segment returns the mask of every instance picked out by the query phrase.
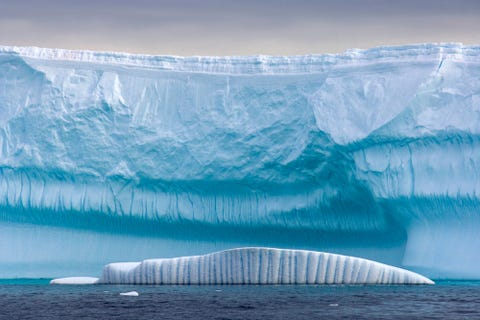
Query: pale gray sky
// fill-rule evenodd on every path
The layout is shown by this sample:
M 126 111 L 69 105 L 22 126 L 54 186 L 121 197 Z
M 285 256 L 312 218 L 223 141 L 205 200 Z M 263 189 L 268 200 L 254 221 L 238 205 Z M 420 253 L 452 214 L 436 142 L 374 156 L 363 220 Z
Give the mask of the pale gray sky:
M 425 42 L 462 42 L 466 44 L 480 44 L 480 1 L 476 0 L 320 0 L 266 0 L 262 1 L 240 0 L 86 0 L 0 0 L 0 45 L 9 45 L 49 47 L 156 54 L 195 55 L 240 55 L 263 54 L 284 55 L 341 52 L 349 48 L 365 48 L 382 45 L 395 45 Z

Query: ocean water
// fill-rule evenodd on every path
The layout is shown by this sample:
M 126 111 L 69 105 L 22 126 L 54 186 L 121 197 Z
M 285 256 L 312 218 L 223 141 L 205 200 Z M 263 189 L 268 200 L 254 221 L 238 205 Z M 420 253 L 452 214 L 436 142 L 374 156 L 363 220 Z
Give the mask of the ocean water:
M 323 286 L 155 286 L 116 286 L 96 285 L 74 286 L 58 286 L 48 285 L 48 279 L 39 280 L 0 280 L 0 319 L 277 319 L 400 319 L 411 318 L 434 319 L 470 319 L 480 318 L 480 282 L 440 282 L 433 286 L 347 286 L 343 285 Z M 133 291 L 140 293 L 138 297 L 120 296 L 121 292 Z

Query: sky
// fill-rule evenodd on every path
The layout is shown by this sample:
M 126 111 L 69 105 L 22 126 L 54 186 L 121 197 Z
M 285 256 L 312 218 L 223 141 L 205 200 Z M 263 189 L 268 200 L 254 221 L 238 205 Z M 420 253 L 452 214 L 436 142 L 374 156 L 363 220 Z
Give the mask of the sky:
M 0 0 L 0 45 L 28 46 L 169 55 L 285 55 L 338 53 L 350 48 L 368 48 L 377 46 L 410 44 L 426 42 L 461 42 L 465 44 L 480 44 L 480 0 L 290 0 L 136 0 Z

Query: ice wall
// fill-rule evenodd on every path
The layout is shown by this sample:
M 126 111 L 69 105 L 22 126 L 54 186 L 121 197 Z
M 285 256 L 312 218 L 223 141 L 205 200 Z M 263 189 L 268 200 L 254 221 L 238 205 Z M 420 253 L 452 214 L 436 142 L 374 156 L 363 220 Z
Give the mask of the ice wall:
M 319 55 L 288 57 L 163 57 L 32 48 L 0 47 L 0 226 L 11 236 L 19 224 L 32 246 L 23 245 L 22 239 L 3 237 L 0 252 L 0 273 L 24 272 L 17 265 L 67 265 L 85 245 L 93 249 L 85 263 L 99 268 L 110 261 L 144 259 L 160 253 L 165 257 L 174 255 L 175 247 L 196 254 L 243 245 L 257 245 L 315 249 L 356 255 L 427 271 L 427 275 L 480 278 L 475 262 L 480 260 L 474 226 L 479 224 L 480 120 L 480 48 L 456 44 L 422 45 L 349 51 L 340 55 Z M 64 238 L 72 239 L 70 248 L 56 250 Z M 142 243 L 138 250 L 128 251 L 122 243 Z M 59 238 L 39 235 L 54 227 Z M 87 244 L 81 240 L 83 232 L 94 234 Z M 451 241 L 457 245 L 445 248 L 445 243 Z

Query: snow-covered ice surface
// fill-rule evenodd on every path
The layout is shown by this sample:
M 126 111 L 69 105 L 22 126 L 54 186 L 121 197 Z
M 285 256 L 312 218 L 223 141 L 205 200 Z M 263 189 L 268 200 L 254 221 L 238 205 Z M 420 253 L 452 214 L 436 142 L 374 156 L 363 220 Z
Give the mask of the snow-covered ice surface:
M 164 259 L 152 259 L 137 263 L 113 263 L 106 266 L 98 283 L 109 284 L 163 284 L 172 285 L 195 284 L 210 285 L 233 284 L 433 284 L 432 281 L 418 274 L 402 269 L 360 258 L 320 252 L 299 250 L 287 250 L 268 248 L 238 248 L 199 256 L 192 256 Z
M 480 47 L 457 44 L 427 44 L 354 50 L 337 55 L 226 57 L 191 57 L 151 56 L 0 46 L 0 277 L 68 275 L 97 273 L 103 265 L 113 261 L 138 261 L 154 256 L 194 255 L 241 246 L 263 246 L 320 250 L 368 258 L 421 271 L 431 277 L 480 278 L 479 197 L 480 178 Z

